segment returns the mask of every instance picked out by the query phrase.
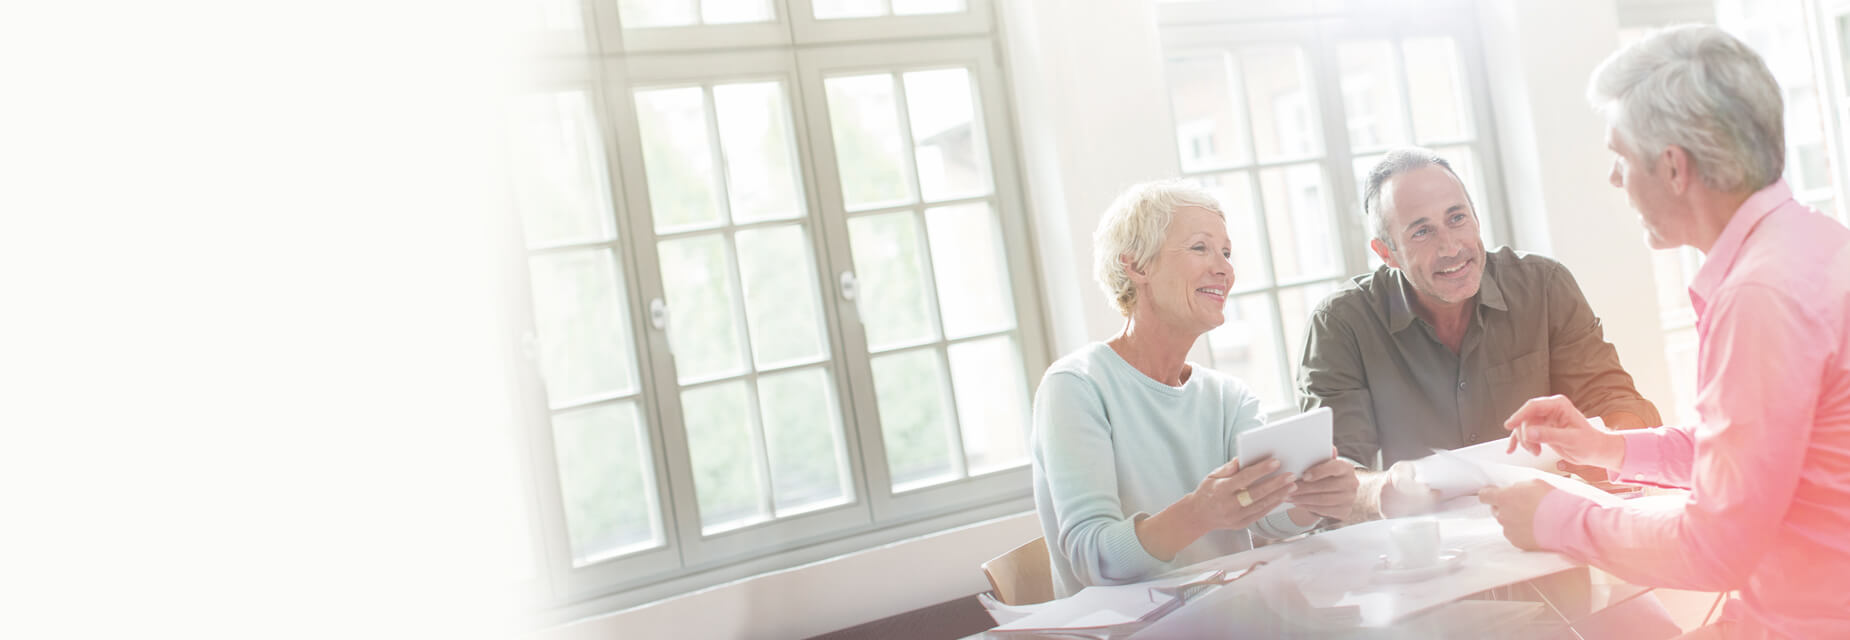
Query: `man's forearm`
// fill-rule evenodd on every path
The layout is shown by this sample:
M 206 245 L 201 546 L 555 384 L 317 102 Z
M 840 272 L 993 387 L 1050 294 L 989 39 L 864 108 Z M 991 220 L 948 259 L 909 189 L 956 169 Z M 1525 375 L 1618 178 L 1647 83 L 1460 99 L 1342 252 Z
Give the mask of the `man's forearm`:
M 1638 415 L 1629 411 L 1615 410 L 1606 413 L 1600 418 L 1609 429 L 1620 430 L 1645 428 L 1657 425 L 1649 425 L 1645 419 Z

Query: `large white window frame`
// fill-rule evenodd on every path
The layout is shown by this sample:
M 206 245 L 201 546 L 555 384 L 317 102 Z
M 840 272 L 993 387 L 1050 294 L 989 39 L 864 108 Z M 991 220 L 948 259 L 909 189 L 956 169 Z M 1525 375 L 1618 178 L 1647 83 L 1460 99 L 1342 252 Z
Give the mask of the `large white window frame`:
M 1850 62 L 1850 42 L 1845 39 L 1845 26 L 1850 24 L 1850 0 L 1802 0 L 1808 21 L 1813 65 L 1821 74 L 1820 100 L 1823 107 L 1821 115 L 1826 144 L 1832 169 L 1833 195 L 1837 205 L 1835 213 L 1840 222 L 1850 223 L 1850 167 L 1845 164 L 1850 161 Z
M 1341 5 L 1320 10 L 1259 3 L 1201 2 L 1158 5 L 1165 57 L 1217 50 L 1231 51 L 1271 45 L 1296 46 L 1308 66 L 1322 146 L 1318 155 L 1263 162 L 1254 154 L 1246 164 L 1201 171 L 1199 175 L 1245 171 L 1252 180 L 1252 201 L 1224 203 L 1230 207 L 1252 207 L 1262 232 L 1268 218 L 1257 177 L 1263 169 L 1315 160 L 1322 169 L 1325 203 L 1337 232 L 1342 273 L 1285 280 L 1270 277 L 1264 286 L 1244 287 L 1237 282 L 1229 304 L 1238 295 L 1266 295 L 1271 301 L 1276 370 L 1286 383 L 1282 398 L 1262 398 L 1273 417 L 1297 413 L 1294 384 L 1304 335 L 1289 330 L 1307 326 L 1304 318 L 1286 318 L 1281 301 L 1286 290 L 1320 284 L 1336 287 L 1380 263 L 1366 245 L 1372 234 L 1362 217 L 1357 173 L 1352 157 L 1379 153 L 1380 149 L 1356 149 L 1350 141 L 1337 52 L 1342 43 L 1363 40 L 1388 40 L 1399 57 L 1399 43 L 1408 38 L 1445 37 L 1454 43 L 1472 121 L 1468 137 L 1427 143 L 1431 148 L 1469 148 L 1480 185 L 1467 185 L 1479 214 L 1488 229 L 1490 246 L 1513 244 L 1487 80 L 1474 9 L 1468 2 L 1437 0 L 1401 7 L 1380 7 L 1378 13 L 1350 13 Z M 1409 101 L 1404 61 L 1397 63 L 1398 77 L 1382 80 L 1401 84 L 1402 102 Z M 1266 269 L 1275 270 L 1269 241 L 1261 249 Z M 1412 137 L 1412 109 L 1410 103 L 1401 109 Z
M 992 189 L 984 196 L 903 206 L 916 209 L 984 201 L 994 213 L 1005 250 L 1015 324 L 1005 331 L 938 339 L 918 346 L 939 353 L 956 343 L 1008 334 L 1018 349 L 1027 395 L 1051 359 L 1001 67 L 990 0 L 965 0 L 967 11 L 955 14 L 814 21 L 808 0 L 773 0 L 774 21 L 755 24 L 623 29 L 615 0 L 584 0 L 585 34 L 538 34 L 529 50 L 537 60 L 520 92 L 582 91 L 591 102 L 610 187 L 616 239 L 561 247 L 528 248 L 516 233 L 508 244 L 524 256 L 599 245 L 616 251 L 639 376 L 640 394 L 617 399 L 636 402 L 645 424 L 664 540 L 656 547 L 574 567 L 545 383 L 539 373 L 531 313 L 516 328 L 534 365 L 515 373 L 522 389 L 520 403 L 537 522 L 533 526 L 549 618 L 562 619 L 626 607 L 694 589 L 1031 508 L 1030 475 L 1025 459 L 1015 466 L 896 493 L 891 490 L 866 338 L 843 275 L 855 269 L 846 220 L 869 211 L 847 212 L 843 204 L 823 82 L 828 77 L 860 72 L 893 73 L 954 67 L 967 69 L 974 87 Z M 827 360 L 847 453 L 851 499 L 845 503 L 709 534 L 702 533 L 675 366 L 667 333 L 652 326 L 653 302 L 666 298 L 656 242 L 694 232 L 656 232 L 634 98 L 641 89 L 712 85 L 765 79 L 780 83 L 789 108 L 804 211 L 800 219 L 727 225 L 721 231 L 800 223 L 812 250 L 826 336 Z M 521 273 L 517 290 L 527 291 L 529 274 Z M 754 367 L 738 379 L 755 380 Z

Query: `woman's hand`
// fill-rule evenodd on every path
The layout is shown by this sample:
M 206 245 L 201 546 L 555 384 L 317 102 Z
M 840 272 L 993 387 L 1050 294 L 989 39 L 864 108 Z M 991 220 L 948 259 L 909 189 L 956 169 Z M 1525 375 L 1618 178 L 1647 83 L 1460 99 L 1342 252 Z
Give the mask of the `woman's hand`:
M 1355 509 L 1359 481 L 1354 465 L 1337 457 L 1336 450 L 1332 447 L 1332 458 L 1316 465 L 1306 471 L 1289 498 L 1291 504 L 1317 516 L 1343 520 L 1348 519 Z
M 1563 395 L 1530 399 L 1505 422 L 1505 428 L 1513 433 L 1508 451 L 1512 452 L 1519 446 L 1533 454 L 1539 454 L 1543 444 L 1551 447 L 1569 464 L 1590 465 L 1607 469 L 1617 469 L 1623 463 L 1624 441 L 1619 434 L 1595 426 Z
M 1291 494 L 1294 477 L 1289 473 L 1266 478 L 1280 467 L 1278 460 L 1269 460 L 1244 468 L 1236 458 L 1204 477 L 1196 489 L 1156 514 L 1136 521 L 1135 530 L 1140 542 L 1146 551 L 1163 562 L 1172 561 L 1177 553 L 1211 530 L 1245 528 L 1268 514 Z
M 1217 529 L 1238 529 L 1245 528 L 1268 514 L 1292 494 L 1294 476 L 1290 474 L 1279 474 L 1269 478 L 1264 477 L 1279 470 L 1280 463 L 1273 458 L 1243 469 L 1239 459 L 1235 458 L 1211 473 L 1201 481 L 1196 490 L 1182 499 L 1190 503 L 1197 522 L 1205 531 Z

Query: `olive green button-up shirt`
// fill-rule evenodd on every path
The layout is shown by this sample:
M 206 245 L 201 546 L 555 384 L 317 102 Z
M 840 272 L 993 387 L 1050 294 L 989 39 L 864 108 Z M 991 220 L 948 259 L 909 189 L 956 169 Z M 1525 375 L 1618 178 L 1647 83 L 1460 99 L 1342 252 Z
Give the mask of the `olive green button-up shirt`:
M 1433 448 L 1458 448 L 1507 436 L 1501 424 L 1531 397 L 1564 394 L 1587 416 L 1603 416 L 1619 411 L 1631 412 L 1652 425 L 1662 424 L 1655 406 L 1639 394 L 1572 275 L 1557 261 L 1504 247 L 1488 254 L 1473 317 L 1456 355 L 1439 340 L 1433 327 L 1413 311 L 1413 288 L 1400 271 L 1384 266 L 1325 298 L 1312 314 L 1296 385 L 1301 409 L 1329 406 L 1334 414 L 1334 441 L 1342 457 L 1379 469 L 1430 454 Z

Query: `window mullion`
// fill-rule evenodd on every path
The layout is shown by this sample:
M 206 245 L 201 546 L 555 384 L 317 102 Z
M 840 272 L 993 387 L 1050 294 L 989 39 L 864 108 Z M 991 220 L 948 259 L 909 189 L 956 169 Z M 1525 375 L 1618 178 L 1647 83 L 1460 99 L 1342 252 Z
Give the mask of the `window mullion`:
M 808 162 L 805 178 L 811 188 L 809 201 L 821 242 L 819 253 L 827 267 L 820 268 L 826 308 L 834 321 L 833 337 L 836 347 L 838 404 L 843 412 L 844 441 L 852 470 L 857 496 L 870 520 L 879 523 L 880 503 L 887 499 L 890 481 L 871 371 L 871 360 L 860 315 L 858 296 L 849 297 L 844 282 L 856 272 L 844 198 L 840 185 L 840 160 L 836 155 L 824 75 L 800 52 L 795 53 L 796 80 L 793 91 L 799 102 L 799 138 Z
M 918 174 L 910 108 L 903 75 L 898 72 L 888 76 L 892 79 L 895 108 L 898 118 L 898 131 L 901 143 L 901 157 L 906 178 L 917 205 L 912 211 L 922 270 L 921 276 L 925 300 L 940 347 L 935 349 L 935 355 L 943 365 L 942 371 L 949 375 L 948 353 L 942 348 L 942 341 L 946 339 L 934 257 L 931 247 L 926 217 L 927 207 Z M 946 400 L 946 441 L 951 448 L 952 471 L 959 478 L 969 477 L 954 388 L 947 379 L 932 381 L 943 386 Z
M 899 73 L 891 73 L 890 77 L 893 85 L 893 93 L 896 113 L 898 118 L 898 132 L 901 144 L 900 155 L 903 174 L 907 179 L 914 202 L 918 203 L 920 216 L 923 216 L 924 195 L 921 188 L 916 160 L 916 150 L 903 75 Z
M 1348 213 L 1339 216 L 1334 225 L 1345 275 L 1359 274 L 1367 270 L 1367 252 L 1364 248 L 1369 237 L 1361 216 L 1360 198 L 1352 168 L 1354 152 L 1349 138 L 1347 104 L 1342 98 L 1340 40 L 1325 27 L 1316 31 L 1313 52 L 1309 57 L 1319 93 L 1331 99 L 1319 101 L 1325 154 L 1323 165 L 1328 185 L 1328 211 Z M 1395 80 L 1405 86 L 1404 76 Z M 1402 113 L 1403 120 L 1410 119 L 1410 115 Z M 1394 47 L 1398 61 L 1399 47 Z M 1406 130 L 1412 132 L 1410 122 Z
M 646 397 L 652 399 L 646 418 L 658 452 L 657 489 L 664 513 L 664 533 L 677 554 L 677 566 L 686 567 L 689 547 L 700 539 L 699 509 L 694 484 L 675 363 L 666 327 L 656 327 L 651 319 L 650 302 L 666 300 L 654 223 L 654 214 L 639 140 L 640 122 L 635 111 L 634 92 L 625 74 L 625 64 L 620 58 L 607 61 L 605 76 L 610 79 L 604 91 L 604 110 L 615 125 L 605 134 L 613 172 L 619 179 L 623 215 L 618 216 L 619 226 L 627 224 L 624 246 L 631 269 L 629 281 L 636 302 L 634 331 L 645 337 L 643 351 L 639 353 Z

